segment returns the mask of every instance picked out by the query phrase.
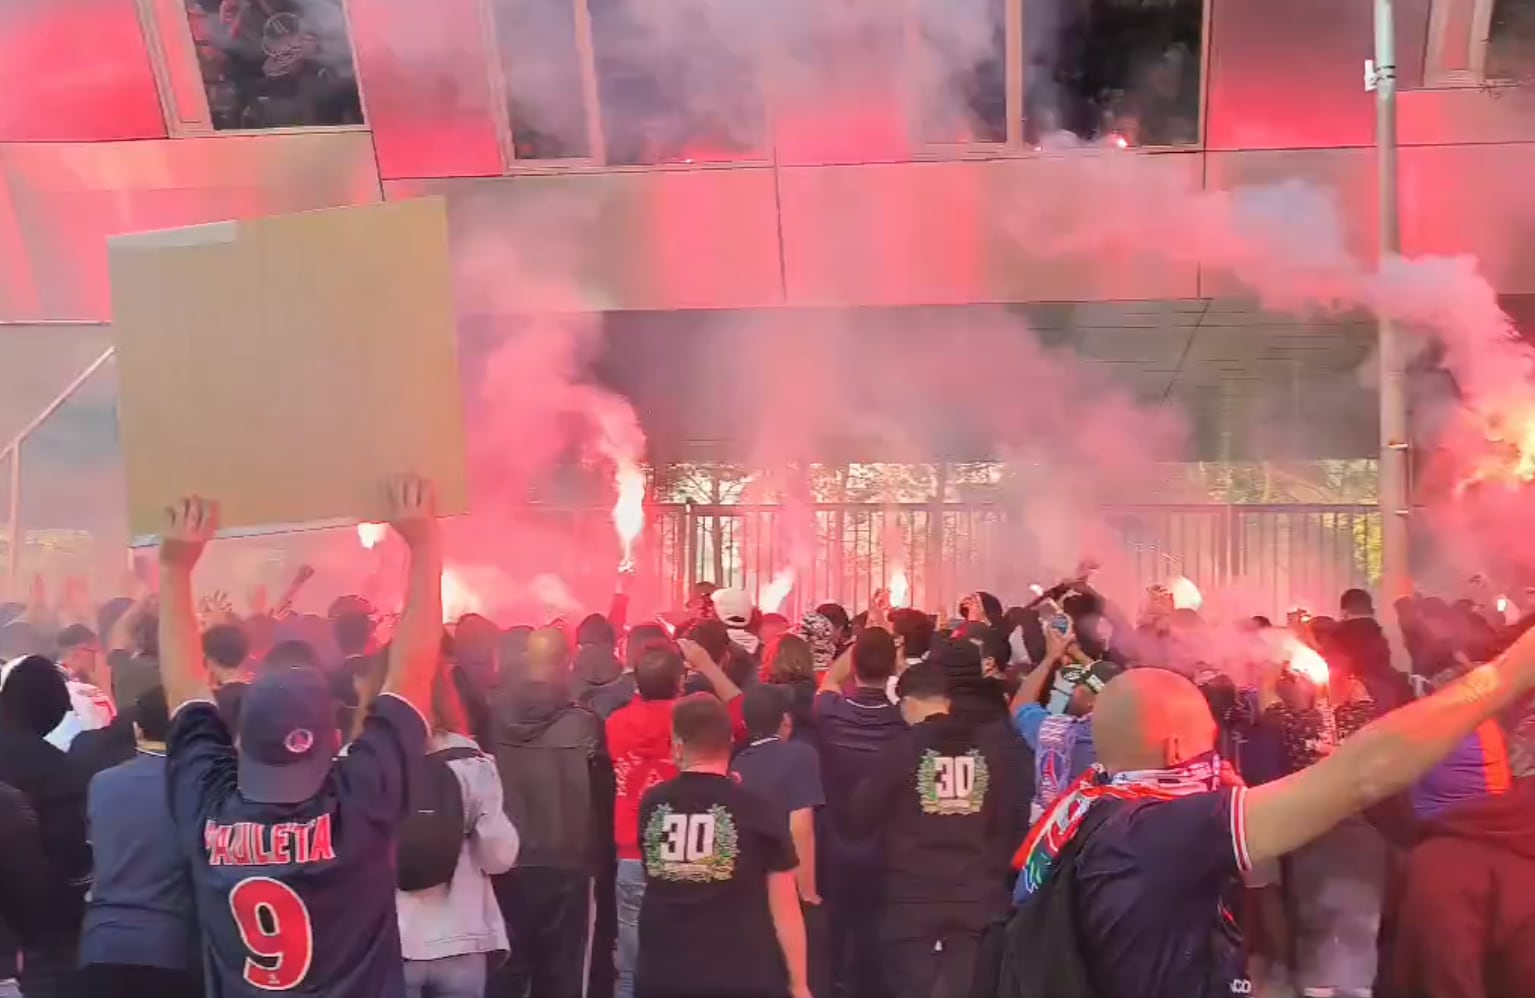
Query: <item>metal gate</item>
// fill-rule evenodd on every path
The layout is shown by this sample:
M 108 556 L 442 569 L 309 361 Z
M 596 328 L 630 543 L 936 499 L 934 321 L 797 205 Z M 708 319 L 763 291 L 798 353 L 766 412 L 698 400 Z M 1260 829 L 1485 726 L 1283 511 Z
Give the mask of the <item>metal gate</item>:
M 1325 613 L 1346 587 L 1371 587 L 1380 574 L 1380 515 L 1374 505 L 1205 505 L 1120 506 L 1104 514 L 1138 588 L 1184 574 L 1205 591 L 1230 590 L 1254 613 L 1277 615 L 1300 603 Z M 1005 507 L 978 503 L 939 504 L 819 504 L 814 507 L 815 533 L 808 578 L 800 578 L 783 610 L 794 615 L 824 600 L 862 608 L 898 567 L 907 573 L 914 604 L 930 610 L 953 606 L 965 591 L 991 587 L 1006 599 L 1020 599 L 1031 580 L 1015 562 L 1016 549 Z M 677 603 L 698 580 L 742 588 L 758 596 L 784 562 L 785 510 L 771 505 L 653 506 L 647 543 L 661 578 L 667 580 Z

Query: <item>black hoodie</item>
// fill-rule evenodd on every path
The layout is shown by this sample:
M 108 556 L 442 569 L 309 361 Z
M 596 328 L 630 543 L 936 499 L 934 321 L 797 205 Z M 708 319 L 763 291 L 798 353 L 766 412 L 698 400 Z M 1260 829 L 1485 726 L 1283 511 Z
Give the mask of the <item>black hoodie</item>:
M 52 661 L 34 655 L 13 666 L 0 690 L 0 781 L 22 793 L 36 816 L 43 851 L 49 861 L 51 886 L 48 901 L 60 931 L 68 935 L 77 934 L 92 869 L 92 858 L 86 832 L 86 778 L 61 750 L 46 741 L 44 736 L 56 726 L 70 706 L 64 678 Z M 32 926 L 17 925 L 12 927 L 25 938 Z
M 492 702 L 491 749 L 499 768 L 505 796 L 505 810 L 520 834 L 519 867 L 556 868 L 595 876 L 610 845 L 613 800 L 612 767 L 606 748 L 603 723 L 590 709 L 573 703 L 568 688 L 558 684 L 527 682 L 500 689 Z
M 603 645 L 583 645 L 578 649 L 572 665 L 573 693 L 576 702 L 589 708 L 604 720 L 633 699 L 636 693 L 636 686 L 632 675 L 624 672 L 611 647 Z
M 992 723 L 977 724 L 957 715 L 939 714 L 922 721 L 882 752 L 878 768 L 856 788 L 849 809 L 849 822 L 855 833 L 882 832 L 884 845 L 887 899 L 892 907 L 899 905 L 916 919 L 963 920 L 978 928 L 1008 908 L 1007 880 L 1011 856 L 1024 836 L 1016 794 L 1023 780 L 1005 726 Z
M 1342 620 L 1331 633 L 1323 651 L 1332 663 L 1358 678 L 1384 713 L 1401 706 L 1411 699 L 1411 687 L 1404 674 L 1393 668 L 1390 645 L 1381 627 L 1373 618 L 1360 617 Z

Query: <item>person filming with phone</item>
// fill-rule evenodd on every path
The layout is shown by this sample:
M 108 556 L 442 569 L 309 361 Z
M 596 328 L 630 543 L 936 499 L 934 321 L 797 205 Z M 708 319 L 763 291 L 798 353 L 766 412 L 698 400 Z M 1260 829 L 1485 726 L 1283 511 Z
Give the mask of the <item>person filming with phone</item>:
M 1114 662 L 1091 659 L 1079 645 L 1071 618 L 1053 601 L 1046 599 L 1039 607 L 1047 651 L 1042 661 L 1024 679 L 1010 704 L 1014 727 L 1035 755 L 1035 789 L 1030 811 L 1030 822 L 1037 820 L 1057 796 L 1097 760 L 1091 715 L 1099 692 L 1123 667 Z

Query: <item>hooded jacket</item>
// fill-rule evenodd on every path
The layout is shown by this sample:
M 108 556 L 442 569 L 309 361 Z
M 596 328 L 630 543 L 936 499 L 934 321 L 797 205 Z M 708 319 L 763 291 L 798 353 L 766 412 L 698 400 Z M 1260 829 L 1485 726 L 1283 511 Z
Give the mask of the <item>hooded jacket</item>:
M 1517 781 L 1509 792 L 1456 805 L 1419 827 L 1418 841 L 1408 854 L 1398 916 L 1399 934 L 1393 950 L 1391 995 L 1397 998 L 1475 998 L 1535 994 L 1535 836 L 1535 781 Z
M 575 702 L 588 707 L 601 718 L 605 720 L 635 696 L 636 688 L 632 674 L 625 674 L 611 647 L 603 645 L 585 645 L 578 650 L 572 665 L 572 679 Z
M 1324 650 L 1325 656 L 1358 678 L 1384 712 L 1403 705 L 1411 699 L 1411 688 L 1405 676 L 1393 667 L 1390 645 L 1381 627 L 1374 618 L 1358 617 L 1340 621 L 1332 633 Z
M 0 689 L 0 781 L 22 793 L 38 819 L 42 848 L 49 862 L 51 883 L 46 901 L 50 925 L 67 936 L 78 934 L 91 873 L 91 853 L 86 834 L 86 781 L 62 751 L 44 739 L 70 709 L 65 681 L 52 662 L 36 656 L 14 664 Z M 25 936 L 32 927 L 20 925 L 12 927 Z
M 561 684 L 530 682 L 501 688 L 491 705 L 492 751 L 502 783 L 506 813 L 520 835 L 519 866 L 561 869 L 593 876 L 597 872 L 611 819 L 612 779 L 602 721 L 592 711 L 573 702 L 568 688 Z
M 507 932 L 490 877 L 507 871 L 517 862 L 520 836 L 504 812 L 501 782 L 493 759 L 478 754 L 446 763 L 457 780 L 464 807 L 467 833 L 450 882 L 418 891 L 396 893 L 402 953 L 406 960 L 435 960 L 467 954 L 499 952 L 510 949 Z M 458 734 L 441 732 L 434 734 L 428 750 L 479 749 L 473 740 Z

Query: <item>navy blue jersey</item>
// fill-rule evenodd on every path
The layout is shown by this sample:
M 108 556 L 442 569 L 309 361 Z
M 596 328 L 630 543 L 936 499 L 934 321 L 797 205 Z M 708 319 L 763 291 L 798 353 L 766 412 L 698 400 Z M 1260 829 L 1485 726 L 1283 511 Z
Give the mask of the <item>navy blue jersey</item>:
M 386 693 L 378 699 L 359 739 L 332 766 L 317 795 L 294 805 L 253 803 L 242 798 L 237 786 L 237 757 L 232 737 L 214 703 L 189 701 L 177 712 L 168 741 L 167 782 L 178 844 L 189 855 L 210 982 L 209 998 L 258 995 L 274 992 L 330 998 L 404 998 L 403 966 L 395 905 L 394 841 L 407 804 L 407 775 L 426 749 L 427 727 L 419 713 L 404 700 Z
M 1250 868 L 1245 833 L 1245 788 L 1227 788 L 1173 799 L 1114 803 L 1115 813 L 1103 822 L 1083 847 L 1076 864 L 1080 916 L 1098 992 L 1105 998 L 1213 998 L 1250 993 L 1239 930 L 1223 904 L 1229 888 Z

